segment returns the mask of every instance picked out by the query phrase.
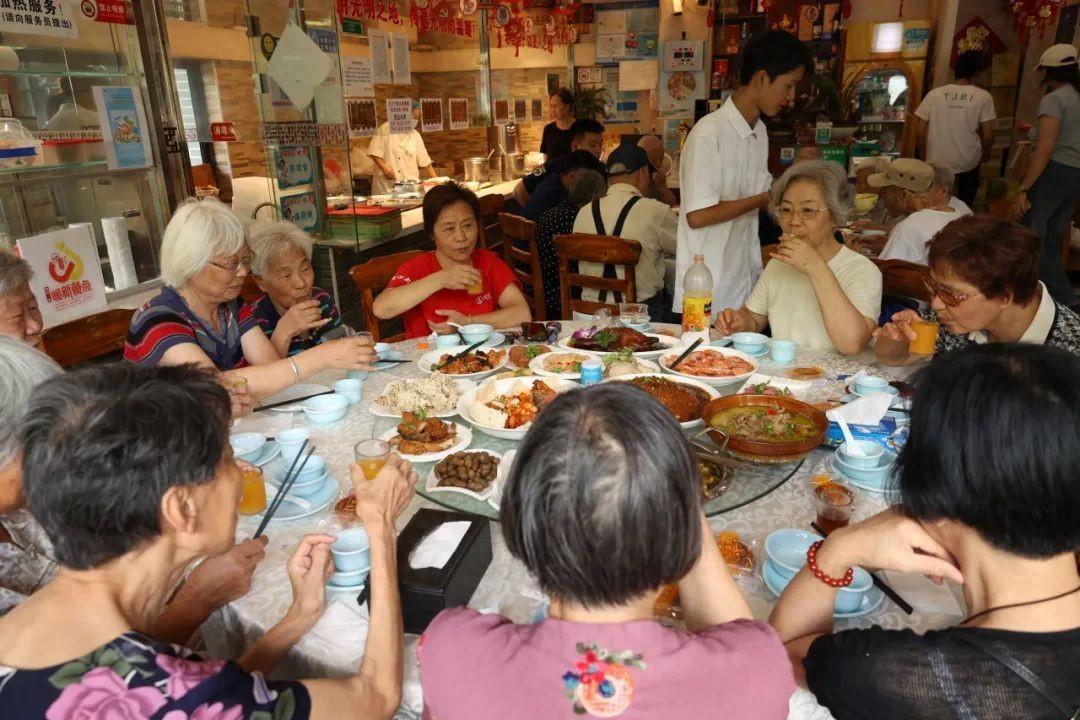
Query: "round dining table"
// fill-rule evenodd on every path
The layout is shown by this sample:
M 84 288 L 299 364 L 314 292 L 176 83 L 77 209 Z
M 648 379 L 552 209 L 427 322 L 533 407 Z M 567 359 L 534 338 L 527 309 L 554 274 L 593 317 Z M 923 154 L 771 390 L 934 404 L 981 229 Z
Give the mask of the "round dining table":
M 283 617 L 292 599 L 285 562 L 304 534 L 320 532 L 334 534 L 345 526 L 331 507 L 298 520 L 272 520 L 265 532 L 269 539 L 266 556 L 256 570 L 250 592 L 213 614 L 201 631 L 210 655 L 234 658 Z M 737 530 L 763 559 L 765 536 L 780 528 L 808 529 L 816 514 L 812 502 L 813 476 L 828 471 L 829 448 L 819 448 L 799 463 L 750 476 L 756 491 L 744 493 L 737 473 L 724 501 L 714 504 L 710 524 L 714 532 Z M 323 426 L 311 424 L 302 412 L 259 411 L 237 422 L 232 432 L 260 432 L 270 436 L 292 427 L 308 427 L 316 452 L 323 457 L 343 496 L 351 489 L 348 469 L 356 442 L 388 432 L 397 420 L 376 416 L 368 409 L 391 381 L 425 376 L 414 361 L 371 372 L 363 382 L 362 397 L 339 422 Z M 327 611 L 318 625 L 295 645 L 274 671 L 274 678 L 341 677 L 355 673 L 362 660 L 368 620 L 367 606 L 357 603 L 357 593 L 328 592 Z M 475 513 L 488 518 L 493 558 L 468 605 L 482 612 L 499 612 L 516 622 L 532 622 L 544 616 L 546 599 L 522 564 L 510 555 L 502 538 L 497 511 L 486 505 L 488 511 Z M 837 629 L 877 626 L 921 632 L 954 624 L 962 614 L 957 587 L 946 590 L 944 599 L 926 579 L 888 575 L 890 584 L 901 580 L 915 611 L 909 615 L 887 598 L 864 616 L 836 620 Z M 825 372 L 802 396 L 809 402 L 839 401 L 846 394 L 847 379 L 866 368 L 894 378 L 907 374 L 909 369 L 877 368 L 871 351 L 853 356 L 799 348 L 793 364 L 778 365 L 767 356 L 759 359 L 759 373 L 781 377 L 793 366 L 817 366 Z M 416 651 L 419 636 L 406 635 L 402 718 L 419 717 L 423 707 Z M 776 599 L 759 575 L 737 579 L 757 619 L 767 619 Z M 456 507 L 462 495 L 448 500 L 437 493 L 418 491 L 398 522 L 399 533 L 418 509 Z M 853 517 L 855 521 L 871 516 L 888 507 L 889 497 L 880 493 L 858 490 Z M 473 427 L 471 447 L 504 452 L 516 443 L 494 438 Z M 414 339 L 392 345 L 406 360 L 415 361 L 423 354 Z M 256 517 L 239 517 L 237 540 L 252 536 L 257 526 Z M 345 376 L 345 371 L 329 371 L 307 381 L 328 386 Z M 421 491 L 433 464 L 417 464 Z M 679 326 L 654 324 L 654 331 L 678 334 Z M 562 336 L 572 333 L 580 324 L 563 321 Z M 740 390 L 739 384 L 719 389 L 727 395 Z

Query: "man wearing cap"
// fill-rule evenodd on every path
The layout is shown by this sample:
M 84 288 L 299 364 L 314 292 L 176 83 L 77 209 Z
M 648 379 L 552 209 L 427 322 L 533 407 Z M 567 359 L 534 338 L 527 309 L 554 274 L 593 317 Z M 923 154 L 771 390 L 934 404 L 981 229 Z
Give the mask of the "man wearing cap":
M 916 159 L 900 158 L 889 164 L 884 172 L 870 175 L 867 181 L 870 186 L 883 189 L 884 199 L 891 212 L 908 214 L 906 218 L 894 227 L 879 259 L 897 259 L 927 265 L 926 244 L 947 224 L 960 217 L 971 214 L 970 208 L 958 198 L 952 196 L 953 172 L 942 166 L 934 166 Z
M 1069 227 L 1075 204 L 1080 198 L 1080 73 L 1077 50 L 1072 45 L 1059 44 L 1050 47 L 1043 54 L 1037 67 L 1043 74 L 1043 83 L 1048 90 L 1038 105 L 1036 123 L 1031 132 L 1033 150 L 1014 205 L 1014 215 L 1021 218 L 1041 238 L 1040 277 L 1055 300 L 1062 304 L 1073 306 L 1079 301 L 1062 266 L 1060 244 Z
M 371 138 L 368 154 L 376 165 L 376 170 L 372 178 L 372 195 L 384 195 L 392 193 L 395 182 L 415 181 L 420 179 L 421 171 L 428 177 L 435 177 L 436 173 L 421 136 L 416 129 L 421 113 L 418 101 L 412 100 L 412 130 L 408 133 L 391 135 L 388 122 L 381 125 L 375 135 Z
M 626 143 L 613 150 L 607 161 L 608 193 L 580 209 L 574 224 L 574 232 L 614 236 L 640 242 L 641 254 L 635 269 L 637 301 L 647 304 L 652 321 L 663 322 L 670 318 L 671 299 L 664 288 L 665 254 L 674 254 L 677 246 L 678 218 L 669 206 L 662 202 L 644 196 L 649 189 L 656 169 L 650 164 L 646 151 L 639 146 Z M 582 262 L 580 266 L 580 273 L 597 276 L 622 277 L 622 268 Z M 606 291 L 583 289 L 582 300 L 614 304 L 631 300 Z

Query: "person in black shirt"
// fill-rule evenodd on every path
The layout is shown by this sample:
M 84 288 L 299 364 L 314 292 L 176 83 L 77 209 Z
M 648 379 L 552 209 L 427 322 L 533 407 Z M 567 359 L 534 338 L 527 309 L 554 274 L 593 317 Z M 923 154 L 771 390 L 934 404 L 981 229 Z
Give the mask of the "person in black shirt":
M 550 172 L 561 172 L 564 163 L 571 162 L 570 157 L 578 151 L 590 152 L 598 161 L 602 154 L 604 126 L 596 120 L 576 120 L 571 128 L 570 154 L 553 160 L 537 167 L 516 185 L 514 191 L 514 196 L 520 205 L 525 206 L 531 195 Z
M 545 160 L 549 161 L 567 155 L 572 151 L 571 144 L 573 136 L 573 96 L 567 88 L 562 87 L 549 97 L 549 113 L 552 121 L 544 126 L 541 141 L 540 150 L 545 156 Z
M 520 215 L 536 222 L 543 212 L 557 205 L 566 199 L 568 190 L 574 182 L 576 175 L 582 170 L 593 170 L 600 173 L 606 178 L 605 166 L 594 156 L 585 150 L 577 150 L 567 157 L 555 162 L 535 186 L 534 190 L 522 207 Z
M 902 505 L 865 521 L 833 532 L 815 552 L 817 570 L 832 579 L 842 578 L 849 567 L 915 572 L 961 582 L 969 616 L 957 626 L 924 634 L 876 628 L 832 633 L 835 589 L 804 566 L 784 591 L 770 619 L 792 657 L 797 677 L 804 669 L 806 685 L 836 718 L 941 718 L 1062 720 L 1080 709 L 1080 580 L 1075 553 L 1080 546 L 1080 495 L 1076 485 L 1080 454 L 1080 358 L 1059 348 L 1029 344 L 984 344 L 937 356 L 917 377 L 909 439 L 899 455 L 896 477 Z

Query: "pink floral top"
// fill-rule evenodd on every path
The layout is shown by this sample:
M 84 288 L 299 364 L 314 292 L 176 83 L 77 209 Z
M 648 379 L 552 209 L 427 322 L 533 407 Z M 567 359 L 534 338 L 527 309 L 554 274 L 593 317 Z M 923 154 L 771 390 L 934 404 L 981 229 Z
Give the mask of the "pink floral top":
M 651 620 L 614 624 L 588 624 L 549 619 L 533 625 L 516 625 L 499 615 L 482 615 L 466 608 L 443 611 L 429 627 L 421 642 L 420 657 L 425 716 L 429 720 L 504 720 L 508 718 L 568 719 L 583 716 L 629 720 L 664 718 L 738 718 L 742 720 L 785 720 L 795 684 L 792 669 L 783 645 L 766 622 L 738 620 L 694 634 L 666 628 Z
M 205 660 L 181 647 L 160 643 L 136 632 L 129 632 L 86 656 L 58 666 L 34 670 L 17 670 L 0 665 L 0 716 L 6 720 L 88 720 L 306 720 L 310 713 L 310 698 L 302 684 L 294 682 L 266 682 L 259 673 L 247 673 L 233 663 Z

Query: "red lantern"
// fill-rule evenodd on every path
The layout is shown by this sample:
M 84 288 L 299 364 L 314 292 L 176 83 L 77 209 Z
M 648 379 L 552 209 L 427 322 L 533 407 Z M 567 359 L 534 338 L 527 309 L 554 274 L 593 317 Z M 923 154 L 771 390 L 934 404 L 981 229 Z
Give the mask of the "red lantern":
M 1064 3 L 1064 0 L 1012 0 L 1010 7 L 1013 17 L 1014 28 L 1022 45 L 1026 45 L 1032 31 L 1037 30 L 1040 38 L 1045 36 L 1046 29 L 1056 21 L 1059 10 Z

